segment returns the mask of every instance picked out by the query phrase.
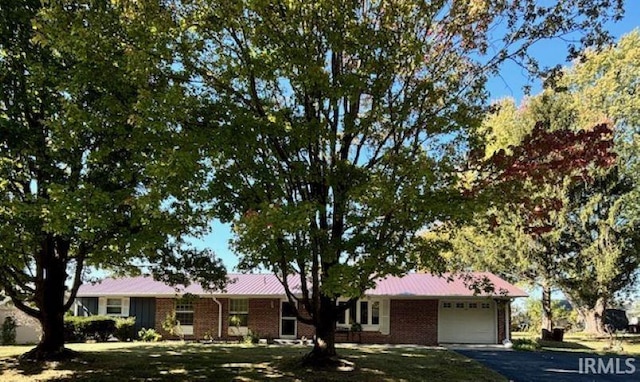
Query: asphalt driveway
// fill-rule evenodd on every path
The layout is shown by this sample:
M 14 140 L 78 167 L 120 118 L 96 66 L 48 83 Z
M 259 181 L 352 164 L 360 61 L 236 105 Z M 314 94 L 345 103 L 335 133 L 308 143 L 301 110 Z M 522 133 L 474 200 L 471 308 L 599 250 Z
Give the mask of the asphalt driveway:
M 456 349 L 455 351 L 465 356 L 476 360 L 503 375 L 512 381 L 519 382 L 549 381 L 558 382 L 607 381 L 607 382 L 640 381 L 640 357 L 636 358 L 625 356 L 600 356 L 588 353 L 558 352 L 547 351 L 533 352 L 486 349 Z

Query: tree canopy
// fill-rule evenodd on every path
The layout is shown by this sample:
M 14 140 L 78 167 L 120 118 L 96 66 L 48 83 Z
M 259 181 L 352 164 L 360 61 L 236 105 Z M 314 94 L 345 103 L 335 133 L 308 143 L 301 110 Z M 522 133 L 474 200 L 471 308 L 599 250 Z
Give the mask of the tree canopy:
M 176 59 L 176 25 L 170 12 L 158 2 L 113 2 L 37 1 L 5 2 L 0 8 L 0 284 L 18 308 L 41 321 L 44 332 L 42 341 L 31 355 L 40 358 L 63 356 L 63 316 L 72 304 L 88 267 L 138 273 L 141 265 L 154 266 L 167 279 L 184 264 L 200 277 L 203 267 L 212 272 L 207 278 L 219 285 L 225 274 L 221 265 L 209 252 L 185 251 L 183 239 L 186 235 L 195 235 L 207 226 L 207 218 L 197 206 L 188 202 L 191 190 L 197 191 L 200 169 L 196 150 L 191 150 L 185 132 L 191 101 L 187 87 L 173 79 Z
M 560 79 L 540 94 L 526 100 L 518 107 L 509 99 L 496 106 L 497 112 L 486 119 L 481 130 L 486 140 L 486 151 L 480 154 L 495 168 L 495 175 L 483 178 L 486 184 L 499 184 L 498 191 L 509 196 L 510 201 L 476 217 L 474 223 L 444 234 L 429 233 L 428 238 L 444 240 L 450 244 L 449 257 L 463 264 L 499 272 L 513 279 L 526 280 L 535 285 L 561 288 L 581 313 L 589 331 L 602 331 L 602 312 L 618 292 L 630 289 L 636 279 L 639 258 L 636 250 L 637 210 L 633 208 L 638 190 L 637 176 L 633 171 L 637 156 L 634 98 L 628 96 L 638 88 L 636 77 L 630 74 L 638 71 L 638 61 L 632 57 L 638 46 L 637 31 L 621 38 L 618 44 L 597 53 L 589 50 L 574 66 L 565 69 Z M 597 135 L 587 138 L 587 134 L 599 134 L 593 126 L 608 120 L 617 122 L 614 139 L 597 139 Z M 547 132 L 540 131 L 536 140 L 536 123 Z M 584 142 L 572 147 L 570 143 Z
M 196 2 L 196 11 L 185 13 L 186 25 L 193 25 L 193 39 L 202 41 L 201 53 L 184 64 L 211 97 L 211 105 L 203 119 L 211 125 L 212 196 L 216 216 L 234 223 L 235 243 L 243 269 L 267 268 L 280 276 L 291 302 L 298 307 L 298 320 L 316 326 L 317 341 L 312 355 L 334 355 L 333 334 L 337 317 L 344 308 L 337 305 L 337 298 L 356 299 L 380 277 L 405 273 L 415 265 L 416 232 L 437 222 L 468 217 L 473 209 L 466 195 L 461 192 L 458 174 L 468 147 L 470 133 L 480 122 L 486 97 L 484 86 L 487 76 L 498 71 L 503 61 L 512 59 L 532 69 L 536 66 L 527 49 L 537 41 L 571 31 L 584 30 L 584 43 L 602 43 L 602 21 L 619 14 L 610 2 L 596 1 L 544 6 L 533 1 L 519 2 L 328 1 L 309 3 L 246 1 L 231 4 L 206 1 Z M 288 274 L 300 275 L 301 291 L 290 291 L 286 282 Z M 437 257 L 423 257 L 432 271 L 442 269 Z

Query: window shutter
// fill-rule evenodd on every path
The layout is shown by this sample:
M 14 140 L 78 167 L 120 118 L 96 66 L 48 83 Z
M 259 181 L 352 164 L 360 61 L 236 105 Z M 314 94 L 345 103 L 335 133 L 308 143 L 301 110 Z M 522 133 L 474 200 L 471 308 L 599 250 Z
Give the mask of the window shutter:
M 98 300 L 98 315 L 106 315 L 106 306 L 107 298 L 105 297 L 99 297 Z
M 390 300 L 388 299 L 381 300 L 380 325 L 380 333 L 387 335 L 390 333 Z
M 122 298 L 122 311 L 121 315 L 125 317 L 127 317 L 129 316 L 130 308 L 130 299 L 129 297 L 126 297 Z

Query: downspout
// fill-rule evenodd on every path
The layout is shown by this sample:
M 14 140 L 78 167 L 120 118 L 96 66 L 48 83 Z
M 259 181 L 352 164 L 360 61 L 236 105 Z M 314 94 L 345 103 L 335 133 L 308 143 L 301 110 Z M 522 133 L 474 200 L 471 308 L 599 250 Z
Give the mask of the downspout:
M 222 307 L 221 303 L 217 300 L 215 296 L 212 296 L 213 301 L 218 305 L 218 338 L 219 340 L 222 336 L 221 337 L 222 331 Z

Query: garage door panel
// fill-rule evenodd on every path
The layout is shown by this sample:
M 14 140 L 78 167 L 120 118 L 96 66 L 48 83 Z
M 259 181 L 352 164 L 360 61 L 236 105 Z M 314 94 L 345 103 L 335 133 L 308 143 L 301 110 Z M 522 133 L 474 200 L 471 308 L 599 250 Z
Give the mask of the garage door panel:
M 446 343 L 495 343 L 496 339 L 495 329 L 496 325 L 495 314 L 495 307 L 493 302 L 484 301 L 480 302 L 470 301 L 441 301 L 439 309 L 439 342 Z

